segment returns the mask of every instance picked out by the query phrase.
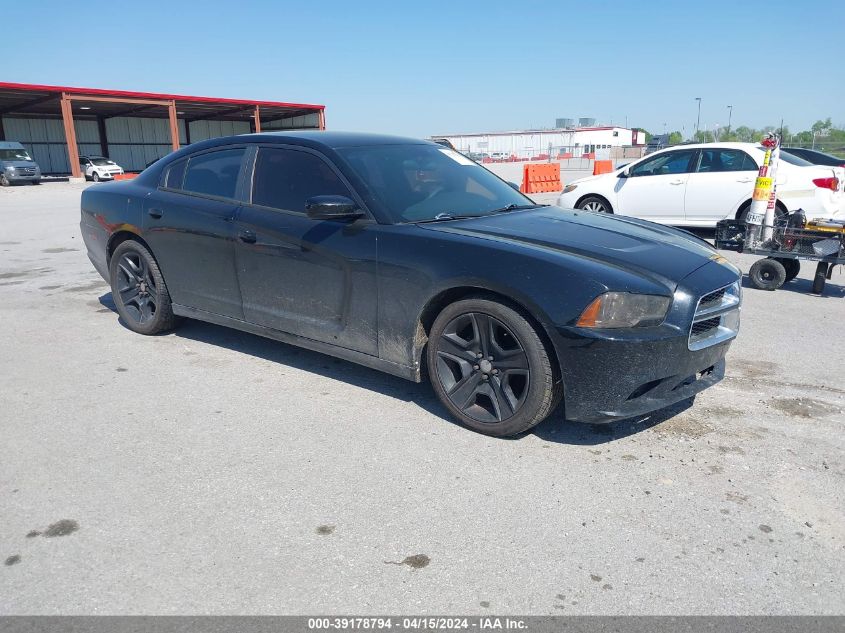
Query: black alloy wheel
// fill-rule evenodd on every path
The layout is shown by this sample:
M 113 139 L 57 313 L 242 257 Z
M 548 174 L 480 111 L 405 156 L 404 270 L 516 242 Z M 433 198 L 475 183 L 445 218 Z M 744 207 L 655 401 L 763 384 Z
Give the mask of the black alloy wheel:
M 148 249 L 138 242 L 127 240 L 119 245 L 112 256 L 110 263 L 110 274 L 113 299 L 120 315 L 129 329 L 142 334 L 155 334 L 172 328 L 178 322 L 172 311 L 170 297 L 158 266 Z
M 450 305 L 439 315 L 432 328 L 427 356 L 429 373 L 436 393 L 452 414 L 467 426 L 483 433 L 499 436 L 516 435 L 534 426 L 547 416 L 560 400 L 560 385 L 555 383 L 550 358 L 535 329 L 520 313 L 499 303 L 482 299 L 469 299 Z

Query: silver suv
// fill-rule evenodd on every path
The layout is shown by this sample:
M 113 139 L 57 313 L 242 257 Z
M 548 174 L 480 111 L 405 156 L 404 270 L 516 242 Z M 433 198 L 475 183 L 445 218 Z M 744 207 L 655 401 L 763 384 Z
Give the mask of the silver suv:
M 23 145 L 19 142 L 5 141 L 0 141 L 0 187 L 21 182 L 29 182 L 33 184 L 39 184 L 41 180 L 41 170 L 37 163 L 32 159 Z

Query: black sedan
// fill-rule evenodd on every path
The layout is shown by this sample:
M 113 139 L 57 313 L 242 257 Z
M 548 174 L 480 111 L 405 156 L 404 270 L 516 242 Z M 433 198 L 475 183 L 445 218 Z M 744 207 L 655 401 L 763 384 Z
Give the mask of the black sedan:
M 783 147 L 781 151 L 798 157 L 806 161 L 811 164 L 818 165 L 840 167 L 845 167 L 845 158 L 835 156 L 817 150 L 800 148 Z
M 81 228 L 91 262 L 112 287 L 115 305 L 126 326 L 141 334 L 154 334 L 174 328 L 183 316 L 216 323 L 330 354 L 418 382 L 428 376 L 438 397 L 453 416 L 472 429 L 500 437 L 522 433 L 548 416 L 562 402 L 567 419 L 596 423 L 640 415 L 692 396 L 723 378 L 726 352 L 739 327 L 740 273 L 704 242 L 688 233 L 639 220 L 538 205 L 481 166 L 453 150 L 428 141 L 382 136 L 314 131 L 247 135 L 199 142 L 158 160 L 135 180 L 92 186 L 82 194 Z

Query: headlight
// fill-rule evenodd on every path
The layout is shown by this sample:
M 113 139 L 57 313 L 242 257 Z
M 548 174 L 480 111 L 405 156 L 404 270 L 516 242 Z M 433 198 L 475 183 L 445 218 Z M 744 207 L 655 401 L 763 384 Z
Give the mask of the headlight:
M 562 191 L 562 194 L 568 193 L 576 189 L 578 185 L 572 184 L 565 186 Z
M 7 166 L 7 171 L 11 173 L 14 173 L 16 170 L 17 169 L 13 166 L 9 166 L 8 168 Z
M 671 298 L 668 297 L 620 292 L 608 292 L 599 296 L 589 304 L 578 319 L 577 325 L 581 327 L 594 328 L 615 328 L 642 327 L 658 325 L 664 320 L 671 303 Z

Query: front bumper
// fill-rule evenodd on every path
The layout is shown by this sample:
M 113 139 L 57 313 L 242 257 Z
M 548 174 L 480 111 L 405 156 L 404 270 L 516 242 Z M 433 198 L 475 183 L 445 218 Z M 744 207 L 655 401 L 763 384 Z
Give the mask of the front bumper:
M 724 265 L 712 262 L 694 272 L 681 282 L 675 292 L 675 299 L 664 323 L 658 327 L 620 330 L 591 330 L 572 326 L 558 327 L 555 333 L 563 383 L 565 415 L 570 420 L 591 423 L 603 423 L 647 414 L 692 397 L 723 379 L 725 371 L 725 356 L 733 339 L 724 340 L 700 349 L 691 349 L 690 329 L 700 297 L 736 281 L 737 273 Z
M 11 173 L 7 171 L 4 172 L 7 179 L 10 183 L 33 182 L 40 182 L 41 176 L 40 172 L 34 174 L 30 173 L 21 173 L 19 172 Z

